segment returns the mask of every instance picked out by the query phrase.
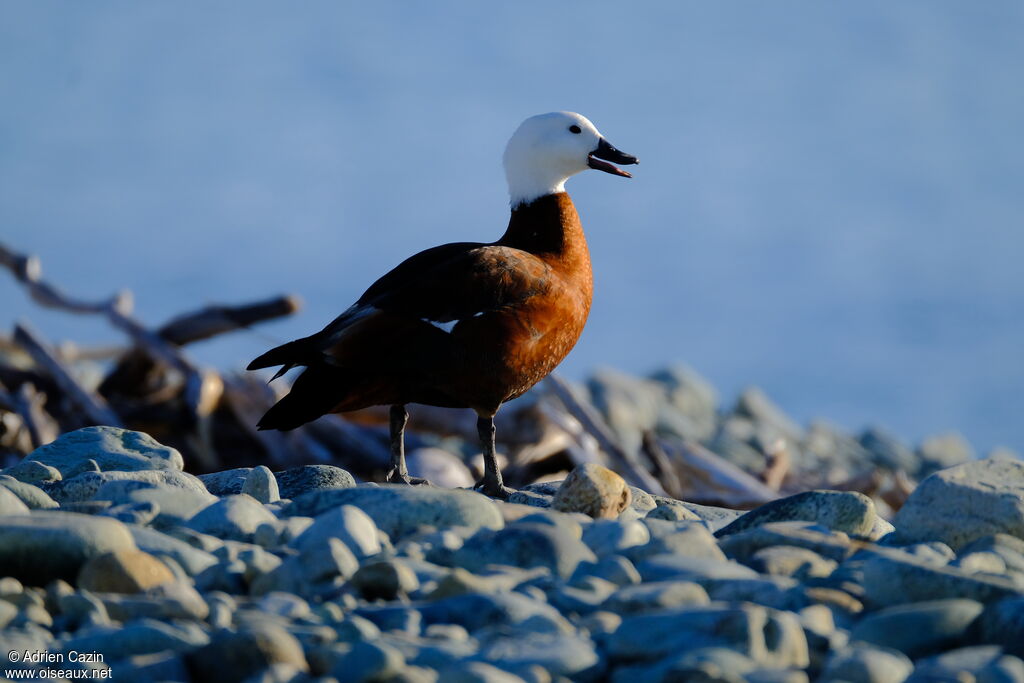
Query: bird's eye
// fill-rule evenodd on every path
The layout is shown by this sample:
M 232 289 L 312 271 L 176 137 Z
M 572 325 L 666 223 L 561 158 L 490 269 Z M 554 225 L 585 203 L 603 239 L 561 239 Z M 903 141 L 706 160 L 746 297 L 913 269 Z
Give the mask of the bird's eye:
M 579 134 L 582 132 L 581 128 L 577 125 L 574 124 L 569 127 L 569 131 L 573 133 L 574 134 Z

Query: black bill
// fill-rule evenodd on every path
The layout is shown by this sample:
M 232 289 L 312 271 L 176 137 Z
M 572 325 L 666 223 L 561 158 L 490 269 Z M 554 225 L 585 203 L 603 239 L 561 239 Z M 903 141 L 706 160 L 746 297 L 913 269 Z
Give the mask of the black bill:
M 596 149 L 588 155 L 588 167 L 627 178 L 632 177 L 631 174 L 617 167 L 614 163 L 629 165 L 640 163 L 636 157 L 620 151 L 605 140 L 601 138 Z

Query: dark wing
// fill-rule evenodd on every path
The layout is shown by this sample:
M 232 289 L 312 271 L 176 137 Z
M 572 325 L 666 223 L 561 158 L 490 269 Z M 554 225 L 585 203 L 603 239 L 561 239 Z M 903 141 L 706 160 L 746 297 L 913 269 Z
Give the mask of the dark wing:
M 297 365 L 309 365 L 326 360 L 333 364 L 355 361 L 378 339 L 384 341 L 397 335 L 414 334 L 424 328 L 431 329 L 431 323 L 449 323 L 520 304 L 548 288 L 549 268 L 542 260 L 524 251 L 508 247 L 476 243 L 452 243 L 428 249 L 407 259 L 371 285 L 355 304 L 319 332 L 268 351 L 248 365 L 250 370 L 278 365 L 285 365 L 280 374 Z

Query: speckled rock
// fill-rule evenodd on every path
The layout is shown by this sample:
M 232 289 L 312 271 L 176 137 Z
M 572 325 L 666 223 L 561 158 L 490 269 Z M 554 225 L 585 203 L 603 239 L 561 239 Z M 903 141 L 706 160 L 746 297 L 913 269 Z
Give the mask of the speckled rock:
M 30 585 L 44 585 L 56 579 L 74 580 L 83 564 L 91 558 L 109 552 L 137 549 L 126 525 L 112 519 L 94 517 L 75 513 L 52 511 L 35 511 L 28 515 L 7 515 L 0 526 L 0 574 L 15 577 Z
M 210 493 L 219 496 L 241 494 L 247 475 L 254 468 L 248 467 L 242 467 L 222 471 L 198 475 L 198 477 Z
M 924 479 L 913 492 L 895 517 L 895 540 L 900 543 L 939 540 L 956 550 L 976 539 L 996 533 L 1004 533 L 1024 539 L 1024 460 L 1007 457 L 996 456 L 939 471 Z
M 12 466 L 1 471 L 5 475 L 10 476 L 19 481 L 32 484 L 57 481 L 62 478 L 61 472 L 56 468 L 27 458 Z
M 584 463 L 573 469 L 556 492 L 552 504 L 553 509 L 566 512 L 581 512 L 595 518 L 615 518 L 630 505 L 632 494 L 622 477 L 605 467 L 591 463 Z
M 116 481 L 132 481 L 145 482 L 168 487 L 184 489 L 203 496 L 209 496 L 208 492 L 200 480 L 193 475 L 175 470 L 154 470 L 85 472 L 50 484 L 43 484 L 42 488 L 63 507 L 68 503 L 90 501 L 105 483 Z
M 164 446 L 145 433 L 106 426 L 93 426 L 66 433 L 51 443 L 41 447 L 26 456 L 24 460 L 32 460 L 57 468 L 65 478 L 78 468 L 83 461 L 91 459 L 96 462 L 101 471 L 118 470 L 182 470 L 184 466 L 183 459 L 177 450 Z
M 352 488 L 319 490 L 297 497 L 283 514 L 289 515 L 316 516 L 332 508 L 342 505 L 352 505 L 365 511 L 394 541 L 427 525 L 439 528 L 453 526 L 498 529 L 505 525 L 496 503 L 479 493 L 462 490 L 448 490 L 435 487 L 412 487 L 404 485 L 384 485 Z
M 148 553 L 137 550 L 124 550 L 102 554 L 91 558 L 85 563 L 79 573 L 77 584 L 79 588 L 99 593 L 140 593 L 159 585 L 172 582 L 176 579 L 167 566 Z
M 841 532 L 831 531 L 812 522 L 797 521 L 768 523 L 744 531 L 731 534 L 720 539 L 719 545 L 728 556 L 743 561 L 748 561 L 760 550 L 777 546 L 786 546 L 803 548 L 814 552 L 823 557 L 839 562 L 852 555 L 855 549 L 848 535 Z
M 276 477 L 279 485 L 281 498 L 291 499 L 315 491 L 340 488 L 350 488 L 356 485 L 355 481 L 351 474 L 345 470 L 335 466 L 323 464 L 307 465 L 293 468 L 276 473 Z
M 834 530 L 863 537 L 872 530 L 877 515 L 872 500 L 861 493 L 834 491 L 808 491 L 767 503 L 745 514 L 716 532 L 716 536 L 722 537 L 772 522 L 797 521 L 811 521 Z

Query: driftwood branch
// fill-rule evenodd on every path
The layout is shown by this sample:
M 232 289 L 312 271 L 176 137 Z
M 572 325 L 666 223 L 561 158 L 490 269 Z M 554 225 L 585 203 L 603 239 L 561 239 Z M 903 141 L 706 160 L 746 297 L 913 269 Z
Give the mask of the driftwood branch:
M 58 436 L 60 431 L 57 422 L 43 409 L 46 399 L 45 395 L 37 391 L 31 383 L 23 383 L 13 397 L 16 410 L 29 434 L 32 448 L 36 448 L 54 441 Z
M 42 306 L 77 313 L 104 315 L 113 326 L 128 334 L 136 344 L 180 373 L 184 379 L 184 399 L 191 413 L 196 413 L 202 400 L 203 380 L 197 369 L 180 353 L 179 349 L 142 325 L 131 314 L 133 304 L 130 292 L 122 292 L 105 301 L 89 302 L 74 298 L 42 279 L 41 263 L 35 257 L 20 255 L 0 244 L 0 264 L 8 269 L 26 288 L 31 298 Z
M 160 337 L 174 345 L 181 346 L 197 341 L 208 339 L 218 335 L 248 327 L 256 323 L 293 314 L 302 306 L 300 302 L 295 296 L 282 296 L 250 304 L 237 306 L 214 305 L 195 312 L 179 316 L 164 324 L 157 332 Z
M 122 424 L 120 419 L 102 398 L 85 388 L 75 379 L 70 371 L 51 349 L 49 345 L 38 333 L 23 322 L 15 326 L 15 339 L 32 357 L 35 362 L 49 374 L 64 393 L 83 413 L 87 420 L 92 424 L 118 426 Z
M 661 484 L 642 466 L 636 453 L 632 453 L 620 446 L 601 416 L 594 408 L 580 401 L 573 393 L 567 382 L 554 374 L 550 374 L 543 382 L 597 442 L 600 447 L 609 457 L 614 464 L 613 468 L 621 474 L 627 482 L 644 490 L 659 495 L 668 495 Z

